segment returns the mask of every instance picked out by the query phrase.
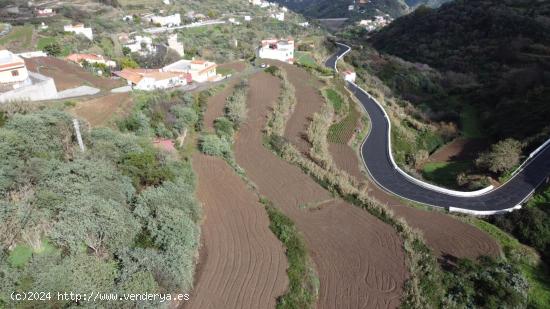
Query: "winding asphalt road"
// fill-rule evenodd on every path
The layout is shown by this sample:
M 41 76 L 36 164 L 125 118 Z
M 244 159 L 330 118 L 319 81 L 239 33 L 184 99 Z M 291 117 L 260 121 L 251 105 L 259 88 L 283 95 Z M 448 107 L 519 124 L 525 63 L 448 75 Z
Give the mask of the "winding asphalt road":
M 389 130 L 390 126 L 389 119 L 381 106 L 370 95 L 353 83 L 348 82 L 347 87 L 357 98 L 370 117 L 371 123 L 371 129 L 361 148 L 362 159 L 372 179 L 381 187 L 387 191 L 403 198 L 435 207 L 440 207 L 455 211 L 482 215 L 486 215 L 518 209 L 531 196 L 536 188 L 549 179 L 550 171 L 550 148 L 548 143 L 535 155 L 529 158 L 509 181 L 496 189 L 488 188 L 490 190 L 479 191 L 471 196 L 463 196 L 458 191 L 448 192 L 444 189 L 429 185 L 405 175 L 394 163 L 390 150 Z M 351 50 L 348 46 L 338 43 L 339 50 L 325 62 L 325 66 L 336 69 L 336 62 Z M 468 191 L 463 194 L 468 195 Z

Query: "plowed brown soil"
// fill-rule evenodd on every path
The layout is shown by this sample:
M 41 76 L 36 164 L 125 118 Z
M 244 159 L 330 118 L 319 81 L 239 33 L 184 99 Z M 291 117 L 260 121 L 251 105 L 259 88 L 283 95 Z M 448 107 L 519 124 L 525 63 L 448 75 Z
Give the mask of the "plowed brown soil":
M 320 281 L 319 308 L 393 308 L 399 305 L 403 286 L 407 273 L 401 240 L 392 228 L 378 220 L 365 211 L 333 197 L 297 167 L 282 160 L 262 146 L 262 131 L 271 108 L 276 101 L 280 90 L 280 82 L 277 78 L 265 73 L 257 73 L 250 78 L 250 88 L 247 101 L 249 110 L 248 121 L 241 126 L 236 140 L 235 149 L 237 161 L 246 171 L 247 175 L 257 186 L 260 193 L 264 195 L 293 220 L 304 237 L 309 251 L 316 266 Z M 324 205 L 313 210 L 303 206 L 321 203 Z
M 369 194 L 379 201 L 389 206 L 398 217 L 402 217 L 412 227 L 421 231 L 427 243 L 434 251 L 434 253 L 444 258 L 448 256 L 463 258 L 470 258 L 474 259 L 482 255 L 497 256 L 500 254 L 500 249 L 495 240 L 481 230 L 439 212 L 432 212 L 410 207 L 403 204 L 401 200 L 385 192 L 372 183 L 369 187 Z M 336 164 L 351 175 L 360 179 L 366 179 L 361 173 L 357 157 L 353 149 L 347 145 L 339 145 L 348 149 L 341 148 L 335 149 L 331 143 L 329 148 Z
M 337 167 L 343 170 L 359 182 L 365 181 L 365 177 L 361 171 L 359 158 L 355 153 L 353 149 L 346 144 L 339 144 L 329 143 L 329 150 Z
M 240 72 L 244 71 L 245 68 L 246 70 L 246 63 L 243 61 L 235 61 L 237 62 L 233 62 L 221 64 L 217 67 L 222 68 L 227 68 L 235 70 L 236 72 Z
M 224 108 L 226 101 L 227 97 L 231 95 L 234 89 L 234 87 L 239 81 L 239 79 L 233 79 L 227 83 L 224 89 L 215 94 L 208 99 L 208 104 L 207 109 L 204 114 L 204 125 L 205 129 L 214 132 L 214 123 L 215 119 L 224 115 Z
M 283 246 L 269 229 L 269 220 L 263 206 L 259 203 L 256 195 L 249 191 L 244 183 L 222 159 L 195 153 L 193 160 L 193 166 L 198 176 L 198 198 L 202 202 L 205 220 L 202 226 L 203 245 L 201 249 L 196 282 L 190 301 L 184 308 L 275 308 L 276 298 L 284 293 L 288 284 L 286 272 L 287 264 Z
M 232 94 L 235 86 L 241 80 L 238 78 L 232 78 L 228 83 L 223 90 L 217 93 L 208 100 L 208 107 L 204 114 L 204 125 L 207 130 L 214 131 L 214 120 L 224 114 L 224 108 L 227 97 Z M 243 62 L 233 62 L 220 65 L 219 67 L 230 68 L 240 73 L 246 68 L 246 64 Z
M 55 83 L 58 91 L 61 91 L 85 85 L 99 88 L 105 90 L 109 90 L 118 87 L 124 86 L 125 82 L 108 78 L 98 77 L 86 71 L 78 65 L 59 59 L 51 57 L 36 57 L 38 58 L 25 59 L 25 63 L 30 71 L 39 73 L 46 76 L 54 78 Z
M 287 123 L 284 136 L 300 151 L 305 154 L 309 152 L 311 145 L 307 139 L 306 133 L 309 125 L 315 112 L 320 111 L 324 103 L 323 97 L 319 91 L 321 85 L 319 81 L 312 79 L 310 74 L 301 68 L 285 63 L 272 61 L 270 63 L 279 67 L 285 70 L 289 80 L 295 88 L 295 96 L 298 103 L 295 107 L 294 111 Z

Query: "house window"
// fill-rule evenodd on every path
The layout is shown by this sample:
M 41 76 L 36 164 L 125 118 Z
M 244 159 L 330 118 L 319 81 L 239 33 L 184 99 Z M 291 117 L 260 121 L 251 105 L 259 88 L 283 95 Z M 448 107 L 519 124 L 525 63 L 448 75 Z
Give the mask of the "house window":
M 12 77 L 16 77 L 19 76 L 19 71 L 18 70 L 15 70 L 11 71 L 11 73 Z

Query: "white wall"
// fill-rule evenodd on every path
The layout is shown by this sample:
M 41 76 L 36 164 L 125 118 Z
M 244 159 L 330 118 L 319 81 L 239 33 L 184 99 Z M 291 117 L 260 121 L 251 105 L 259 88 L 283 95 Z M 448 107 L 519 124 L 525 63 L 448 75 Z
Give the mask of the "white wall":
M 12 91 L 7 92 L 0 95 L 0 103 L 4 103 L 12 101 L 35 101 L 56 99 L 58 93 L 53 79 L 36 73 L 31 72 L 30 75 L 38 81 L 34 84 L 29 86 L 19 88 Z
M 292 63 L 292 61 L 287 60 L 294 57 L 294 52 L 292 49 L 286 50 L 279 50 L 268 48 L 270 47 L 266 47 L 264 48 L 260 48 L 259 51 L 259 56 L 260 58 L 277 60 L 285 62 Z
M 15 83 L 22 82 L 28 79 L 29 75 L 27 70 L 26 67 L 10 70 L 8 70 L 0 72 L 0 83 Z M 18 76 L 13 76 L 12 72 L 17 72 Z
M 92 28 L 88 28 L 78 27 L 75 28 L 71 26 L 65 26 L 63 31 L 70 32 L 77 34 L 80 34 L 84 36 L 90 40 L 93 40 L 93 32 Z
M 174 87 L 186 85 L 186 81 L 176 77 L 168 79 L 155 81 L 157 80 L 152 78 L 144 77 L 138 84 L 134 86 L 134 89 L 149 91 L 157 89 L 166 89 Z

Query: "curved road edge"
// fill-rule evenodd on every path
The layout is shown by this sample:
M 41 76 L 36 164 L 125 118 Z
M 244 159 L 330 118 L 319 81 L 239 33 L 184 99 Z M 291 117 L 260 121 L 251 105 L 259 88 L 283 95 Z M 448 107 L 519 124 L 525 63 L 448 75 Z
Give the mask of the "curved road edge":
M 387 156 L 394 170 L 398 172 L 405 180 L 430 191 L 434 191 L 446 195 L 462 198 L 471 198 L 480 197 L 499 190 L 491 186 L 475 191 L 468 192 L 452 190 L 434 185 L 415 178 L 404 171 L 398 166 L 394 160 L 391 148 L 391 129 L 390 118 L 382 105 L 366 91 L 353 82 L 347 82 L 347 86 L 359 101 L 362 108 L 369 114 L 364 102 L 357 95 L 357 90 L 365 95 L 376 104 L 384 116 L 387 127 Z M 385 190 L 393 194 L 401 197 L 405 199 L 435 207 L 445 208 L 452 212 L 458 212 L 479 215 L 489 215 L 497 213 L 508 212 L 521 208 L 521 205 L 533 194 L 535 190 L 545 179 L 541 179 L 521 200 L 514 205 L 508 206 L 494 210 L 485 210 L 471 209 L 471 207 L 456 207 L 443 205 L 439 205 L 435 202 L 420 201 L 412 197 L 397 193 L 385 186 L 377 180 L 371 172 L 364 157 L 364 145 L 369 138 L 372 131 L 372 127 L 361 146 L 361 156 L 363 163 L 372 179 L 375 183 Z M 520 174 L 526 167 L 550 145 L 550 139 L 534 151 L 528 157 L 513 173 L 511 178 L 499 188 L 501 188 L 507 184 Z M 341 43 L 335 42 L 341 49 L 326 60 L 325 65 L 332 68 L 338 73 L 337 62 L 351 51 L 351 47 Z

